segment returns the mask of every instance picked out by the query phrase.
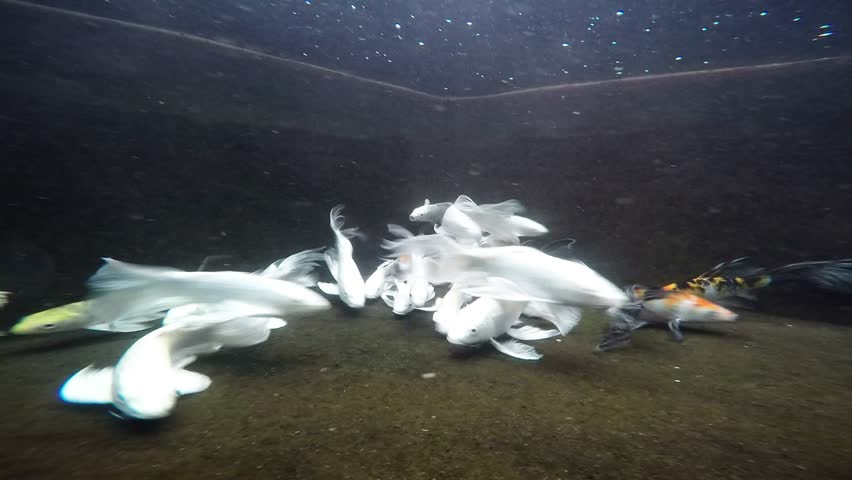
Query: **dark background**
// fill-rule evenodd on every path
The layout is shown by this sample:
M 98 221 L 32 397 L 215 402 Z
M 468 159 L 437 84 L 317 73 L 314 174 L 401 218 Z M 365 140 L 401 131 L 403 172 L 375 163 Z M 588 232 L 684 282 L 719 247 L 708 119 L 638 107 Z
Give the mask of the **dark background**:
M 848 27 L 852 22 L 852 10 L 845 0 L 773 0 L 618 0 L 387 0 L 383 1 L 275 0 L 261 2 L 241 0 L 175 0 L 141 1 L 37 0 L 36 3 L 198 36 L 438 94 L 478 95 L 560 83 L 593 81 L 645 75 L 838 56 L 852 52 Z M 123 51 L 134 55 L 143 48 Z
M 206 255 L 233 254 L 244 268 L 258 268 L 294 251 L 329 244 L 327 209 L 340 202 L 346 205 L 347 224 L 361 226 L 371 238 L 355 247 L 366 274 L 378 260 L 378 243 L 388 222 L 407 224 L 407 214 L 425 198 L 449 202 L 462 192 L 483 203 L 518 197 L 529 207 L 528 215 L 550 226 L 553 238 L 574 237 L 581 257 L 619 283 L 661 283 L 692 276 L 721 261 L 749 254 L 767 265 L 850 256 L 852 173 L 849 161 L 852 90 L 850 61 L 842 58 L 766 68 L 745 68 L 550 88 L 477 99 L 441 99 L 157 33 L 13 6 L 5 6 L 0 55 L 0 226 L 9 256 L 0 288 L 14 291 L 19 300 L 5 313 L 9 319 L 26 310 L 76 298 L 103 255 L 135 262 L 194 268 Z

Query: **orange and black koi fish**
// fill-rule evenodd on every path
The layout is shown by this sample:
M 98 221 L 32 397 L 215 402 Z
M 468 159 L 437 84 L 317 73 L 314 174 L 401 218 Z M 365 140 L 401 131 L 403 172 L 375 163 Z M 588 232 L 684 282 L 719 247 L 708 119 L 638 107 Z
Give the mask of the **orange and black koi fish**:
M 658 288 L 651 288 L 635 285 L 626 290 L 633 303 L 627 307 L 613 308 L 607 311 L 611 318 L 611 322 L 602 342 L 595 348 L 600 351 L 606 351 L 628 344 L 632 336 L 632 332 L 650 323 L 666 323 L 674 339 L 679 342 L 683 340 L 683 335 L 680 330 L 681 323 L 733 322 L 738 318 L 736 313 L 701 296 L 685 291 L 671 291 Z
M 811 287 L 839 294 L 852 295 L 852 259 L 802 262 L 790 264 L 772 269 L 768 269 L 751 264 L 746 256 L 731 261 L 718 264 L 710 270 L 690 280 L 669 284 L 661 287 L 662 290 L 688 292 L 716 301 L 736 297 L 752 300 L 756 298 L 753 291 L 772 285 L 789 284 L 805 287 Z

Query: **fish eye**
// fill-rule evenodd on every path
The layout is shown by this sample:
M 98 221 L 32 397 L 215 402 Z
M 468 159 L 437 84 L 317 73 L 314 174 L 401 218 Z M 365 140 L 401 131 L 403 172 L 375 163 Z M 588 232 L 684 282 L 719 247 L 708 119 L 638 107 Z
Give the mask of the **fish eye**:
M 42 325 L 42 329 L 48 330 L 52 329 L 56 327 L 56 324 L 49 323 L 47 324 Z
M 477 329 L 476 328 L 472 328 L 471 331 L 471 333 L 476 333 Z

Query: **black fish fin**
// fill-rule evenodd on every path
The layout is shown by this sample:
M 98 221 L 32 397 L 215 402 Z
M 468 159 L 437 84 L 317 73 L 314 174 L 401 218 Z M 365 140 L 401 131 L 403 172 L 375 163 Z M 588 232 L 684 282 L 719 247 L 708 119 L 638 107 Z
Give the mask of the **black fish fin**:
M 759 266 L 753 263 L 750 257 L 740 257 L 730 261 L 720 263 L 709 270 L 701 274 L 698 278 L 710 278 L 720 276 L 734 277 L 738 276 L 743 277 L 748 277 L 758 275 L 765 272 L 765 268 Z

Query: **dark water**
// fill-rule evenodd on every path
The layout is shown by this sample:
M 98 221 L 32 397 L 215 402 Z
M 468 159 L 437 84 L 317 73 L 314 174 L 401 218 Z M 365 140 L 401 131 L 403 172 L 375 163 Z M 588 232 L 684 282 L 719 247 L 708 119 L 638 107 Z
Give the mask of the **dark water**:
M 192 269 L 208 254 L 233 254 L 249 269 L 296 251 L 328 244 L 327 209 L 344 202 L 348 223 L 361 226 L 371 237 L 355 247 L 363 270 L 373 269 L 386 223 L 401 223 L 424 198 L 445 202 L 464 192 L 483 203 L 518 197 L 557 237 L 572 236 L 583 259 L 617 283 L 661 283 L 690 277 L 721 261 L 748 254 L 769 265 L 850 256 L 852 233 L 852 140 L 852 61 L 845 59 L 595 84 L 468 100 L 424 96 L 142 31 L 4 6 L 0 68 L 0 228 L 5 252 L 0 289 L 19 293 L 1 315 L 5 327 L 21 314 L 78 299 L 102 256 Z M 852 465 L 850 302 L 786 290 L 762 300 L 760 312 L 743 312 L 737 327 L 688 332 L 685 344 L 673 344 L 661 330 L 640 331 L 631 349 L 601 355 L 592 351 L 605 322 L 600 312 L 588 312 L 578 331 L 561 341 L 536 344 L 545 357 L 537 363 L 517 362 L 488 349 L 468 357 L 453 356 L 422 313 L 399 321 L 379 304 L 353 315 L 338 307 L 319 317 L 293 322 L 261 346 L 209 356 L 193 366 L 215 380 L 208 392 L 180 400 L 172 418 L 146 429 L 120 422 L 98 408 L 76 408 L 57 401 L 56 390 L 67 377 L 89 363 L 113 363 L 137 335 L 70 334 L 35 338 L 4 338 L 0 346 L 0 477 L 14 478 L 514 478 L 846 478 Z M 144 45 L 145 56 L 126 56 Z

